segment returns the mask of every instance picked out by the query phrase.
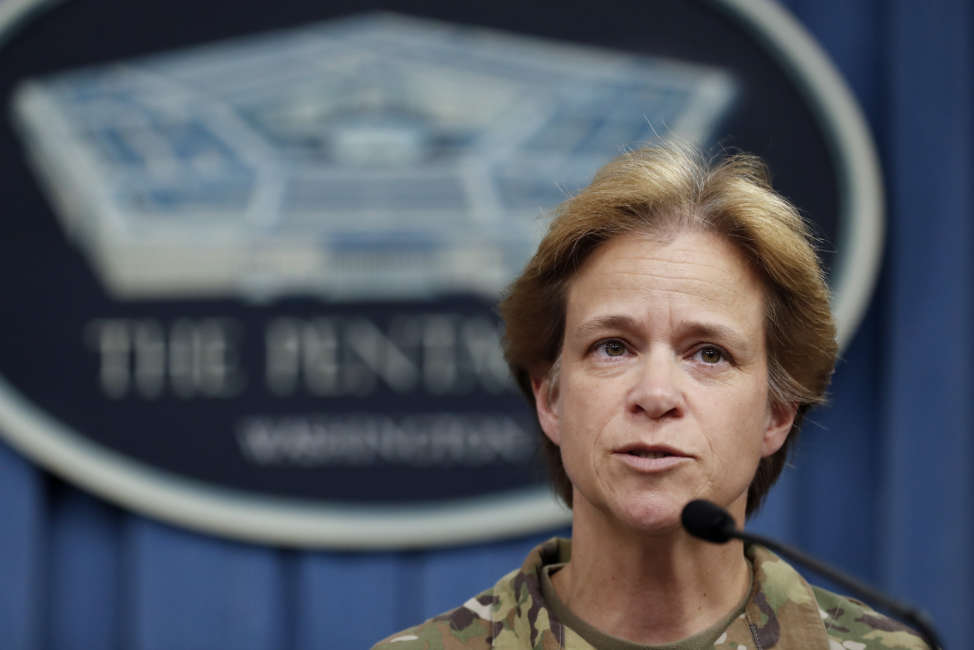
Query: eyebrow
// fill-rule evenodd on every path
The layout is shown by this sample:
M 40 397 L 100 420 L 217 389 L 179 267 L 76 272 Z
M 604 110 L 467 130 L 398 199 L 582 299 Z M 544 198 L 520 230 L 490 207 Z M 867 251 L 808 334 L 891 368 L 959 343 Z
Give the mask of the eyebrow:
M 606 330 L 634 330 L 638 329 L 638 322 L 632 317 L 625 315 L 608 315 L 591 319 L 580 324 L 576 329 L 576 334 L 581 335 L 583 338 Z
M 739 353 L 750 353 L 754 347 L 754 341 L 742 335 L 736 329 L 717 323 L 693 322 L 681 322 L 679 328 L 690 337 L 725 342 Z

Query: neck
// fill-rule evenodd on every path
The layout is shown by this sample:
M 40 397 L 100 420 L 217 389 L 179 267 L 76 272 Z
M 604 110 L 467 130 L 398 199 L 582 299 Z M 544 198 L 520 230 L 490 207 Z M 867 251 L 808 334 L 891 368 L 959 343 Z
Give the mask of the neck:
M 725 617 L 739 604 L 750 584 L 750 571 L 740 541 L 717 545 L 693 539 L 677 525 L 672 531 L 651 535 L 593 525 L 582 512 L 577 512 L 572 538 L 572 557 L 568 565 L 553 576 L 553 584 L 559 596 L 576 615 L 606 634 L 647 645 L 671 643 L 701 632 Z

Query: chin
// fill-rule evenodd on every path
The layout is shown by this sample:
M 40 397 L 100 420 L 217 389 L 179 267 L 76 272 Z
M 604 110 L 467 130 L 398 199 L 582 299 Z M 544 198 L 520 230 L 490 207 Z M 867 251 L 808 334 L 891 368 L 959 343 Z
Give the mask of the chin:
M 642 534 L 653 535 L 669 534 L 677 530 L 682 530 L 681 515 L 684 503 L 676 503 L 671 500 L 653 498 L 626 505 L 621 510 L 616 512 L 616 518 L 625 526 Z

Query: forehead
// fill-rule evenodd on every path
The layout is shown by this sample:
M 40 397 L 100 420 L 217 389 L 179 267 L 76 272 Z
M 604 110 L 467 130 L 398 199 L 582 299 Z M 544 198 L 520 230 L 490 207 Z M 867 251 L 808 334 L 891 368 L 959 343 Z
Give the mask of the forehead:
M 690 230 L 678 232 L 663 238 L 640 233 L 620 235 L 603 244 L 590 255 L 569 283 L 566 299 L 566 326 L 577 325 L 583 320 L 620 314 L 635 318 L 657 319 L 667 314 L 670 318 L 716 320 L 750 335 L 763 333 L 765 308 L 764 286 L 746 259 L 736 246 L 716 233 Z

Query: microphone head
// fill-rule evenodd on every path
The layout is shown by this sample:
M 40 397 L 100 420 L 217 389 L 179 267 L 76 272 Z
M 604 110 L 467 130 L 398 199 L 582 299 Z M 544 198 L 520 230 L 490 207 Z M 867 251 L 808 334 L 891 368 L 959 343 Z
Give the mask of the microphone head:
M 736 525 L 730 514 L 718 505 L 703 499 L 698 499 L 690 502 L 683 509 L 681 519 L 684 529 L 695 537 L 715 543 L 724 543 L 731 539 L 736 529 Z

